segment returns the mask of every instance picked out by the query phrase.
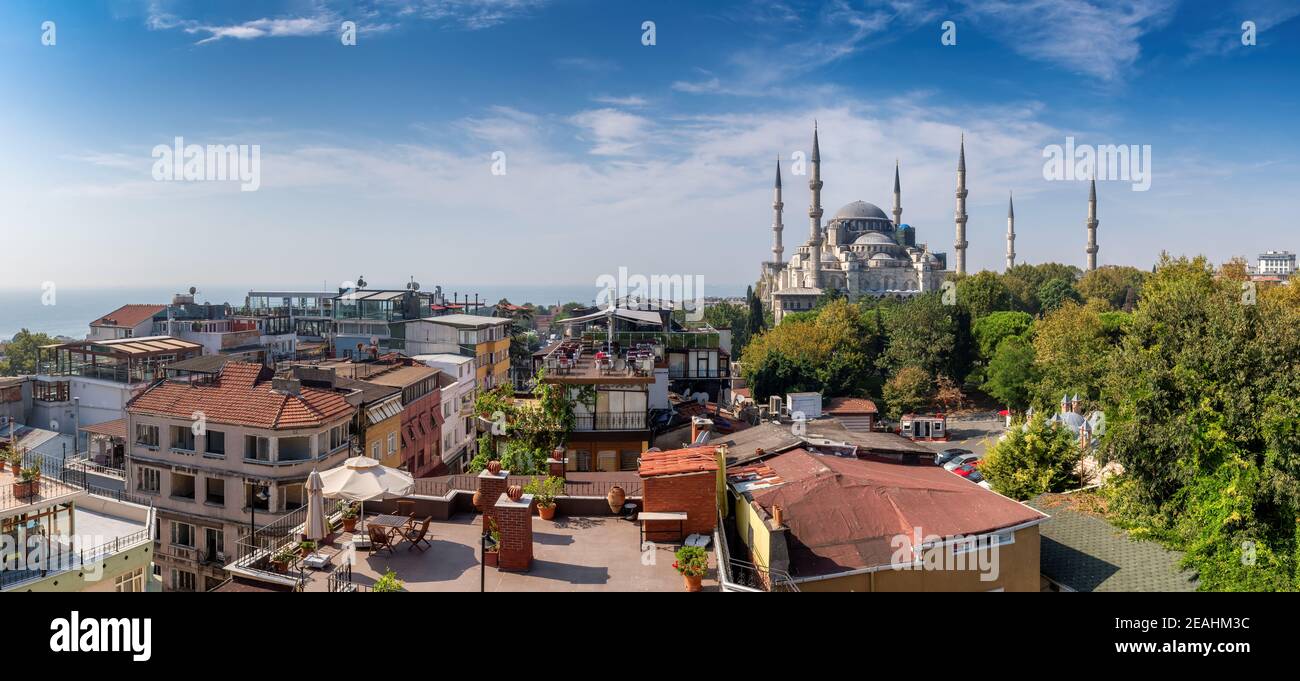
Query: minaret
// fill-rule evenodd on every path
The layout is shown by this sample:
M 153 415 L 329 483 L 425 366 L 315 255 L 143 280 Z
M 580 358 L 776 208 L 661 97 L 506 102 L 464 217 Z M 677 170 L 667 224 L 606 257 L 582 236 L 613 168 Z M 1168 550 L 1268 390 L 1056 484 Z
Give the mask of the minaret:
M 968 218 L 965 207 L 965 201 L 968 193 L 965 187 L 966 173 L 964 151 L 964 134 L 963 132 L 961 143 L 957 173 L 956 206 L 955 216 L 956 238 L 954 246 L 956 257 L 956 272 L 963 275 L 966 271 L 966 249 L 968 245 L 965 228 Z
M 783 223 L 782 216 L 783 212 L 782 185 L 780 167 L 780 157 L 777 158 L 774 191 L 774 201 L 772 205 L 774 212 L 773 232 L 774 242 L 772 250 L 774 263 L 779 264 L 783 261 L 783 250 L 782 241 Z
M 901 189 L 899 175 L 899 165 L 896 158 L 896 165 L 894 182 L 893 199 L 894 200 L 892 212 L 896 230 L 902 227 L 901 219 L 902 212 L 901 201 Z
M 1085 250 L 1087 254 L 1087 271 L 1092 271 L 1096 269 L 1096 256 L 1098 249 L 1096 238 L 1096 230 L 1099 223 L 1097 216 L 1097 204 L 1095 174 L 1091 182 L 1088 206 L 1088 217 L 1086 222 L 1088 243 Z
M 821 205 L 820 195 L 823 184 L 820 178 L 820 157 L 817 127 L 815 121 L 813 146 L 811 160 L 811 177 L 809 183 L 811 194 L 811 203 L 809 211 L 810 225 L 809 245 L 811 249 L 811 272 L 814 286 L 820 286 L 821 248 L 822 243 L 821 232 L 821 220 L 823 213 Z
M 1014 248 L 1015 235 L 1014 226 L 1014 217 L 1013 196 L 1009 195 L 1008 213 L 1007 220 L 1007 238 L 1006 261 L 1006 267 L 1008 270 L 1014 267 L 1016 254 Z

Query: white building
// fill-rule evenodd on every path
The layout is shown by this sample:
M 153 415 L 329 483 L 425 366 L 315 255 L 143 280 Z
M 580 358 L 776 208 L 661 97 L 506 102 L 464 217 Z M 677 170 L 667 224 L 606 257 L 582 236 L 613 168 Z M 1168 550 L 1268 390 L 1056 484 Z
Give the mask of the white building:
M 1269 251 L 1259 254 L 1254 274 L 1264 276 L 1275 276 L 1287 279 L 1296 269 L 1296 254 L 1288 251 Z
M 475 358 L 449 353 L 416 355 L 412 359 L 440 371 L 441 407 L 443 420 L 441 450 L 444 463 L 450 472 L 461 472 L 476 453 L 476 432 L 474 406 L 477 390 Z

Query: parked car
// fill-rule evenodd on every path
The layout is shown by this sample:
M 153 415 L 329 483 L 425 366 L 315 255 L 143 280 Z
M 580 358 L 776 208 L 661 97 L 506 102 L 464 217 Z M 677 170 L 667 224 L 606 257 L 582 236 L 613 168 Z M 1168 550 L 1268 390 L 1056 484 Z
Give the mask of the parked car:
M 955 456 L 942 465 L 947 470 L 952 471 L 958 467 L 979 460 L 979 455 L 972 453 L 968 453 Z
M 943 465 L 959 455 L 973 454 L 971 450 L 960 448 L 950 448 L 941 451 L 936 455 L 935 462 L 936 465 Z
M 975 463 L 971 462 L 959 465 L 950 471 L 964 478 L 968 478 L 973 474 L 978 474 Z
M 983 488 L 991 490 L 991 485 L 983 477 L 979 470 L 975 469 L 966 476 L 966 479 L 977 484 Z

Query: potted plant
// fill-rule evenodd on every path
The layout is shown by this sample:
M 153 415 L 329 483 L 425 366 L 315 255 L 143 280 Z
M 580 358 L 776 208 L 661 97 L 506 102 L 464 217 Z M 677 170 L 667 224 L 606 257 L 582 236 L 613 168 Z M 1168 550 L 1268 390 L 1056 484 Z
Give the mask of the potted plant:
M 299 542 L 298 547 L 298 552 L 299 556 L 305 558 L 317 549 L 317 542 L 309 540 L 304 540 Z
M 344 531 L 350 533 L 355 531 L 358 518 L 358 510 L 356 505 L 352 503 L 344 501 L 339 501 L 337 505 L 337 509 L 341 517 Z
M 289 567 L 294 561 L 296 554 L 292 548 L 286 547 L 275 554 L 270 560 L 272 568 L 277 572 L 287 572 Z
M 708 568 L 708 561 L 707 554 L 702 547 L 692 546 L 684 546 L 675 553 L 675 561 L 672 566 L 682 575 L 688 592 L 698 592 L 702 590 L 702 579 Z
M 371 588 L 371 592 L 400 592 L 404 590 L 403 582 L 397 579 L 396 573 L 390 569 L 386 569 L 385 574 L 378 579 Z
M 18 469 L 17 479 L 12 485 L 12 492 L 14 497 L 24 499 L 34 496 L 37 490 L 39 482 L 39 467 L 34 466 Z M 13 464 L 16 468 L 18 464 Z
M 526 488 L 527 493 L 532 494 L 536 502 L 539 515 L 543 520 L 550 520 L 554 518 L 557 506 L 557 497 L 563 494 L 565 482 L 563 478 L 549 476 L 545 479 L 536 478 L 529 482 Z
M 489 536 L 489 540 L 484 549 L 484 564 L 489 567 L 498 567 L 499 550 L 501 539 L 500 533 L 494 519 L 488 517 Z

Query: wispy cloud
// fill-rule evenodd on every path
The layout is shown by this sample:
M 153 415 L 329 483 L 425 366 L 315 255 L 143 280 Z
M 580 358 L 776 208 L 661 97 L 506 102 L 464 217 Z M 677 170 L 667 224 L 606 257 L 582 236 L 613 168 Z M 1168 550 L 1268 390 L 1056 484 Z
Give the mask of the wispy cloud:
M 1132 71 L 1141 54 L 1141 41 L 1148 34 L 1166 25 L 1174 16 L 1178 0 L 1033 0 L 1026 2 L 1007 0 L 962 0 L 962 16 L 971 18 L 979 29 L 988 31 L 1000 41 L 1028 59 L 1049 63 L 1069 71 L 1111 82 L 1122 80 Z
M 1270 42 L 1270 31 L 1280 25 L 1300 16 L 1300 5 L 1293 0 L 1236 0 L 1225 4 L 1214 13 L 1216 20 L 1214 26 L 1191 36 L 1189 40 L 1187 61 L 1192 62 L 1202 58 L 1224 56 L 1235 53 L 1243 55 L 1245 50 L 1261 48 Z M 1242 44 L 1243 30 L 1240 26 L 1246 21 L 1254 22 L 1256 32 L 1256 45 L 1248 46 Z
M 644 117 L 611 108 L 582 111 L 569 118 L 570 122 L 582 129 L 582 138 L 591 143 L 591 154 L 607 156 L 626 154 L 636 149 L 645 138 L 651 126 L 651 121 Z
M 592 101 L 612 106 L 628 108 L 639 108 L 647 106 L 649 102 L 646 98 L 638 95 L 618 96 L 601 95 L 592 97 Z
M 147 28 L 158 31 L 177 30 L 201 37 L 196 44 L 206 44 L 225 39 L 252 40 L 264 38 L 307 37 L 338 33 L 343 21 L 355 21 L 358 32 L 364 35 L 391 31 L 406 23 L 419 21 L 449 25 L 468 30 L 486 29 L 527 14 L 546 5 L 550 0 L 363 0 L 359 2 L 316 2 L 306 11 L 286 11 L 273 16 L 263 16 L 251 19 L 222 21 L 189 18 L 170 10 L 162 0 L 155 0 L 150 3 L 145 23 Z

